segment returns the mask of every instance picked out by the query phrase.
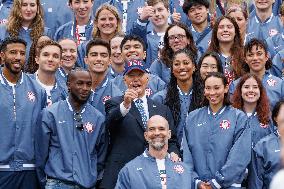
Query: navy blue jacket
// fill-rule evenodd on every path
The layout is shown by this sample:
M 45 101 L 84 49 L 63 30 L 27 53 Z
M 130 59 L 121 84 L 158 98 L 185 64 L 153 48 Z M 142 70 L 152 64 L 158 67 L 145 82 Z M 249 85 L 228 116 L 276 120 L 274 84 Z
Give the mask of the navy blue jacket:
M 127 163 L 136 157 L 144 152 L 148 145 L 144 137 L 144 133 L 145 129 L 142 120 L 141 116 L 133 101 L 131 107 L 128 113 L 123 117 L 120 111 L 120 105 L 123 101 L 123 95 L 118 97 L 114 97 L 106 102 L 106 124 L 109 131 L 110 136 L 110 140 L 109 151 L 106 161 L 106 165 L 101 185 L 102 188 L 113 189 L 115 186 L 118 174 L 121 169 Z M 154 115 L 160 115 L 164 117 L 168 120 L 170 128 L 172 132 L 172 136 L 169 142 L 169 152 L 174 152 L 179 154 L 178 145 L 176 139 L 176 133 L 171 113 L 168 107 L 164 105 L 155 102 L 147 97 L 148 110 L 150 118 Z

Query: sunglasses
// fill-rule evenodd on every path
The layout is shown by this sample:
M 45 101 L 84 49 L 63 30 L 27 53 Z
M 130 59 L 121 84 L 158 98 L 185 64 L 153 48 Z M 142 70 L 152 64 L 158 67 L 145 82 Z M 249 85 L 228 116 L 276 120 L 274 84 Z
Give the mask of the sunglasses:
M 76 126 L 75 126 L 78 130 L 83 131 L 84 129 L 84 128 L 82 120 L 82 115 L 78 112 L 77 111 L 74 115 L 74 119 L 76 122 Z

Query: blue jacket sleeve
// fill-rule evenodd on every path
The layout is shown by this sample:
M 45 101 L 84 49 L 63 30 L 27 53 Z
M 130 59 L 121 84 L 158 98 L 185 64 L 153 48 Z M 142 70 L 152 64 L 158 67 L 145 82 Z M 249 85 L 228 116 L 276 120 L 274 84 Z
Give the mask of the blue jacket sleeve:
M 105 123 L 103 122 L 101 126 L 99 134 L 97 140 L 96 144 L 97 160 L 97 165 L 98 179 L 102 178 L 103 173 L 104 163 L 106 157 L 108 144 L 108 140 L 107 133 L 105 127 Z
M 129 172 L 127 168 L 128 167 L 124 167 L 124 169 L 123 167 L 119 173 L 117 181 L 115 188 L 116 189 L 127 189 L 131 188 L 129 178 Z
M 198 184 L 199 176 L 195 170 L 194 168 L 194 164 L 192 156 L 191 151 L 189 148 L 188 143 L 189 137 L 188 139 L 189 126 L 190 128 L 189 121 L 189 116 L 186 121 L 186 127 L 184 129 L 183 134 L 183 138 L 181 144 L 181 150 L 183 154 L 183 162 L 188 166 L 190 171 L 191 171 L 192 178 L 191 179 L 193 183 L 191 184 L 195 185 L 196 181 Z
M 243 175 L 251 159 L 251 145 L 247 145 L 252 143 L 251 142 L 251 133 L 247 119 L 246 115 L 242 112 L 238 111 L 236 126 L 237 127 L 235 131 L 233 145 L 230 151 L 225 164 L 215 175 L 215 181 L 224 188 L 229 187 L 233 184 L 241 184 L 241 183 L 243 179 Z M 214 184 L 214 178 L 212 181 L 213 181 Z
M 46 109 L 44 109 L 38 119 L 37 123 L 35 139 L 35 151 L 36 167 L 36 171 L 39 178 L 40 184 L 43 189 L 46 181 L 46 176 L 44 170 L 46 162 L 48 158 L 49 145 L 51 133 L 52 118 L 51 118 Z
M 263 180 L 261 175 L 264 173 L 263 164 L 262 158 L 261 157 L 257 155 L 257 153 L 253 151 L 252 157 L 251 166 L 249 174 L 248 183 L 249 188 L 258 189 L 262 189 L 263 187 Z
M 76 63 L 76 67 L 80 67 L 86 69 L 87 67 L 85 63 L 84 59 L 86 55 L 86 46 L 88 42 L 87 40 L 86 42 L 83 42 L 85 43 L 79 45 L 77 49 L 78 53 L 77 61 Z
M 138 19 L 136 20 L 138 21 L 134 22 L 134 23 L 131 30 L 130 29 L 130 34 L 133 34 L 138 36 L 142 38 L 145 44 L 147 44 L 147 29 L 148 21 L 145 22 Z
M 282 53 L 283 55 L 284 51 L 282 51 L 278 52 L 274 57 L 273 60 L 273 64 L 270 70 L 271 74 L 280 78 L 282 77 L 283 63 L 283 59 L 281 55 Z
M 161 71 L 162 73 L 162 64 L 161 66 L 162 62 L 158 59 L 156 59 L 151 65 L 149 70 L 151 74 L 153 74 L 160 77 L 162 75 Z

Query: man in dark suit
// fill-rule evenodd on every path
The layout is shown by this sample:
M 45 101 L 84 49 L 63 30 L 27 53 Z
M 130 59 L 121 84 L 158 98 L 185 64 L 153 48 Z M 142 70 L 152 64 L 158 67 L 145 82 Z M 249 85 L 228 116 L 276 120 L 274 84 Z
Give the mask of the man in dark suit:
M 176 138 L 174 125 L 172 116 L 168 107 L 157 103 L 146 97 L 145 91 L 149 78 L 144 62 L 140 60 L 130 60 L 126 62 L 126 68 L 124 72 L 124 80 L 128 88 L 125 92 L 124 96 L 114 97 L 106 102 L 106 124 L 110 134 L 110 141 L 109 152 L 107 157 L 105 170 L 102 182 L 99 188 L 109 189 L 113 189 L 116 183 L 118 174 L 121 168 L 127 163 L 142 153 L 148 146 L 146 140 L 145 142 L 144 134 L 146 127 L 146 123 L 149 118 L 154 115 L 160 115 L 164 117 L 168 120 L 172 133 L 172 137 L 169 141 L 169 151 L 174 158 L 171 158 L 175 161 L 178 159 L 179 149 Z

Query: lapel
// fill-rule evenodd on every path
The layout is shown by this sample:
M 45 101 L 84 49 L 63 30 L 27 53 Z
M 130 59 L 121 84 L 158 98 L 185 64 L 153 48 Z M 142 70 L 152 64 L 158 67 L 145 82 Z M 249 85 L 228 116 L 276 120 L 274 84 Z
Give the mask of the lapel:
M 131 107 L 129 113 L 131 113 L 137 121 L 139 124 L 139 125 L 143 130 L 144 131 L 145 131 L 141 116 L 139 111 L 136 106 L 134 102 L 132 102 Z

